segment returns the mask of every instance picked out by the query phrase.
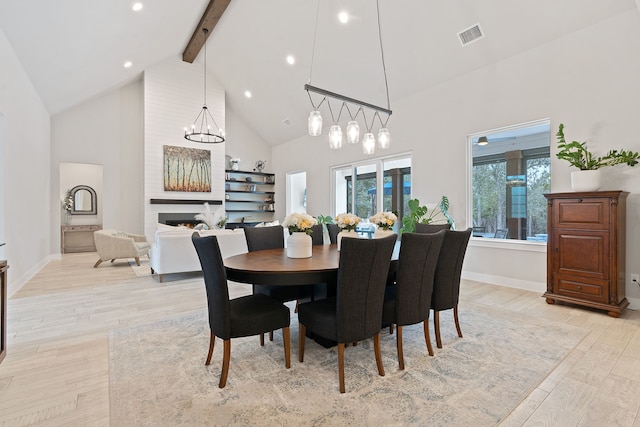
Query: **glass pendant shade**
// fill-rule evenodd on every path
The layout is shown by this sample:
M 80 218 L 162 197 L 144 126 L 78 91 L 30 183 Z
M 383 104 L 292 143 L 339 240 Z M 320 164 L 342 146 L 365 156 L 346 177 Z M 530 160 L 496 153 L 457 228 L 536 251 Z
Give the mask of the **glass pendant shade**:
M 354 144 L 359 142 L 360 129 L 357 121 L 353 120 L 352 120 L 348 122 L 346 130 L 347 134 L 347 139 L 348 143 Z
M 387 128 L 381 128 L 378 133 L 378 144 L 379 148 L 383 149 L 387 149 L 390 147 L 391 137 L 390 139 L 390 134 Z
M 322 127 L 322 116 L 318 110 L 315 110 L 310 113 L 308 120 L 308 130 L 310 136 L 317 136 L 321 135 Z
M 374 134 L 369 132 L 364 135 L 363 140 L 363 153 L 368 155 L 373 154 L 374 154 L 375 150 L 375 146 L 376 142 L 375 139 Z
M 342 142 L 343 136 L 341 128 L 339 125 L 332 125 L 329 132 L 329 143 L 331 149 L 340 149 L 342 146 Z

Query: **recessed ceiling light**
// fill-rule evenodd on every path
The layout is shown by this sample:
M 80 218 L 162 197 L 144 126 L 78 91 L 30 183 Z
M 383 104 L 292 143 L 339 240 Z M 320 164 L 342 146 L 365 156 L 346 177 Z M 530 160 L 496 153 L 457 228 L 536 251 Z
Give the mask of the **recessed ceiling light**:
M 338 18 L 341 23 L 346 24 L 349 20 L 349 14 L 345 11 L 343 11 L 338 14 Z
M 130 68 L 132 66 L 132 62 L 131 61 L 127 61 L 122 65 L 126 68 Z
M 250 98 L 252 97 L 252 93 L 248 90 L 247 89 L 244 93 L 245 97 Z
M 134 11 L 139 11 L 143 9 L 143 4 L 139 2 L 137 2 L 132 5 L 133 12 Z
M 295 57 L 292 55 L 288 55 L 286 58 L 287 63 L 291 65 L 294 65 L 295 63 Z

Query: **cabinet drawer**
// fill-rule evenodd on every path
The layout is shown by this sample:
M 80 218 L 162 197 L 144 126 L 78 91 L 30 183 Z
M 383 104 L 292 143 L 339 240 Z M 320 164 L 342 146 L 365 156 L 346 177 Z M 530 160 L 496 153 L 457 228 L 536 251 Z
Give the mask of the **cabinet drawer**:
M 573 199 L 558 199 L 553 201 L 554 223 L 555 227 L 587 229 L 608 229 L 610 225 L 610 206 L 611 200 L 607 198 L 575 198 Z
M 609 290 L 607 281 L 585 281 L 579 278 L 577 281 L 575 277 L 572 278 L 560 277 L 556 279 L 554 286 L 554 292 L 561 295 L 598 302 L 607 303 Z

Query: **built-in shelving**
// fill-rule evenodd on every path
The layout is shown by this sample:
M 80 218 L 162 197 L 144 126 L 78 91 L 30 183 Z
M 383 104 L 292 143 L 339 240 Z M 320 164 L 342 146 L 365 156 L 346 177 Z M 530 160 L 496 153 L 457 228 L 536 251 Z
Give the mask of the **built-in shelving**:
M 275 183 L 275 174 L 271 173 L 251 171 L 233 170 L 225 170 L 225 210 L 227 213 L 240 214 L 259 214 L 260 219 L 250 215 L 242 215 L 230 216 L 229 221 L 232 224 L 242 224 L 246 222 L 249 216 L 253 222 L 257 219 L 271 221 L 274 212 L 275 194 L 273 190 Z

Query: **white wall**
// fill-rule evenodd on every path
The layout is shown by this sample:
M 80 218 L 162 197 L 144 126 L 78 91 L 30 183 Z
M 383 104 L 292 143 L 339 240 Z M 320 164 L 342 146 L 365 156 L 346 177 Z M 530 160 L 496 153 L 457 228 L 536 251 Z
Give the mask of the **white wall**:
M 2 177 L 0 194 L 4 199 L 3 222 L 0 226 L 0 236 L 7 246 L 0 247 L 0 258 L 7 259 L 10 267 L 8 271 L 8 292 L 10 296 L 47 262 L 50 251 L 50 234 L 46 231 L 51 229 L 50 178 L 50 116 L 3 32 L 0 28 L 0 114 L 3 118 L 0 128 L 0 145 Z
M 143 88 L 141 80 L 138 80 L 99 96 L 54 116 L 52 120 L 51 182 L 52 190 L 51 204 L 54 208 L 52 212 L 51 243 L 50 251 L 55 254 L 60 254 L 60 224 L 62 224 L 60 205 L 61 201 L 60 196 L 68 189 L 60 187 L 60 162 L 99 165 L 103 166 L 103 187 L 99 197 L 98 212 L 104 228 L 111 228 L 136 233 L 143 233 Z M 97 217 L 85 218 L 74 216 L 72 221 L 81 225 L 91 220 L 95 221 Z
M 603 153 L 612 148 L 622 148 L 640 151 L 640 143 L 636 127 L 640 93 L 640 19 L 637 11 L 633 10 L 544 45 L 427 90 L 399 100 L 393 98 L 393 75 L 389 76 L 393 114 L 388 126 L 392 134 L 392 146 L 385 155 L 409 151 L 413 154 L 413 196 L 425 203 L 437 202 L 442 194 L 449 196 L 453 215 L 459 228 L 466 224 L 467 171 L 466 146 L 467 135 L 485 130 L 550 117 L 553 138 L 560 122 L 565 124 L 567 138 L 588 142 L 592 150 Z M 282 176 L 290 171 L 306 171 L 308 194 L 315 195 L 307 201 L 308 212 L 325 212 L 330 205 L 329 167 L 363 159 L 360 146 L 347 146 L 338 151 L 329 150 L 326 136 L 315 138 L 304 136 L 273 148 L 275 173 Z M 542 293 L 546 288 L 546 255 L 538 250 L 517 251 L 498 247 L 487 248 L 471 242 L 464 271 L 465 277 L 478 277 L 486 281 L 534 289 Z M 629 272 L 640 272 L 640 196 L 635 189 L 640 188 L 640 168 L 618 167 L 606 169 L 605 189 L 620 189 L 633 192 L 628 199 L 627 222 L 627 296 L 633 308 L 640 309 L 640 287 L 628 283 Z M 554 157 L 556 143 L 552 143 L 552 192 L 570 190 L 570 166 Z M 284 201 L 279 199 L 276 208 L 284 213 Z M 276 192 L 284 191 L 284 182 L 276 184 Z

